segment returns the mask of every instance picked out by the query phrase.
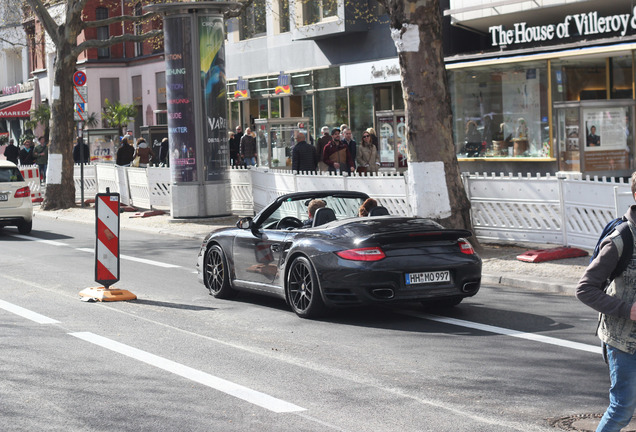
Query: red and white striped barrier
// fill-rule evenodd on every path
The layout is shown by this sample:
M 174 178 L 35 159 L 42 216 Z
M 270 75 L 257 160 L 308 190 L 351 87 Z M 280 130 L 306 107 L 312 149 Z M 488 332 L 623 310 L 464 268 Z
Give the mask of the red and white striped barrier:
M 95 257 L 96 261 L 95 274 L 95 280 L 107 287 L 119 281 L 119 194 L 98 194 L 95 205 L 96 207 L 96 250 Z
M 34 203 L 44 201 L 41 193 L 41 185 L 40 178 L 39 167 L 35 166 L 21 166 L 20 171 L 22 175 L 27 183 L 30 189 L 32 202 Z
M 80 296 L 85 300 L 114 301 L 136 299 L 135 295 L 126 290 L 110 289 L 111 285 L 119 281 L 120 260 L 119 251 L 119 232 L 120 224 L 119 213 L 120 197 L 118 193 L 108 193 L 97 194 L 95 202 L 96 220 L 95 272 L 95 281 L 105 286 L 96 288 L 88 288 L 80 292 Z

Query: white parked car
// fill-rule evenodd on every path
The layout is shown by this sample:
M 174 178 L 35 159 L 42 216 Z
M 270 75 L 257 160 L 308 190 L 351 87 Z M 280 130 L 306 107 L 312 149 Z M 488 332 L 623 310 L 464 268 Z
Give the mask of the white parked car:
M 33 210 L 30 188 L 24 179 L 17 166 L 13 163 L 8 161 L 2 160 L 0 163 L 0 229 L 5 226 L 17 226 L 18 230 L 21 234 L 26 234 L 30 233 L 32 228 Z

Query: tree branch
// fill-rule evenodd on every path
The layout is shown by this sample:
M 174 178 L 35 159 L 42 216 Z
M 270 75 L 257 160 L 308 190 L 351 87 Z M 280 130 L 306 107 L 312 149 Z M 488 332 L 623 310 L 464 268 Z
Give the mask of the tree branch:
M 61 43 L 60 39 L 59 30 L 60 26 L 58 26 L 51 16 L 47 8 L 43 4 L 41 0 L 26 0 L 27 3 L 31 8 L 33 12 L 40 20 L 45 30 L 49 35 L 53 41 L 53 43 L 57 46 Z
M 163 34 L 163 30 L 153 30 L 139 35 L 129 34 L 125 34 L 117 36 L 113 36 L 108 39 L 100 40 L 93 39 L 84 41 L 73 48 L 72 53 L 78 56 L 84 51 L 91 48 L 103 48 L 110 47 L 119 43 L 126 42 L 142 42 L 150 38 Z
M 9 45 L 14 46 L 26 47 L 29 46 L 25 43 L 12 41 L 2 37 L 1 35 L 0 38 L 0 42 L 5 43 Z
M 241 3 L 240 1 L 241 5 L 238 9 L 231 9 L 227 10 L 224 14 L 224 18 L 226 19 L 238 17 L 243 14 L 243 13 L 248 7 L 252 5 L 253 1 L 254 0 L 246 0 L 242 2 Z
M 139 16 L 122 15 L 100 20 L 90 21 L 83 21 L 83 28 L 93 28 L 105 26 L 112 24 L 123 22 L 130 22 L 135 23 L 157 15 L 153 12 L 149 12 Z

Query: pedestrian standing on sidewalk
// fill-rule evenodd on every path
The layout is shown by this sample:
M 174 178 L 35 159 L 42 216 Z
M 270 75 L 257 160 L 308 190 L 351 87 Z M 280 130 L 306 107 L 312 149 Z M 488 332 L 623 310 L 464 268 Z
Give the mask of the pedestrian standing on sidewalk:
M 630 422 L 636 407 L 636 330 L 636 250 L 626 270 L 615 278 L 605 290 L 606 282 L 618 263 L 623 244 L 621 235 L 615 231 L 603 240 L 598 254 L 587 268 L 576 289 L 577 298 L 600 313 L 597 334 L 601 340 L 606 351 L 611 383 L 609 395 L 610 403 L 599 424 L 596 432 L 606 432 L 619 431 Z M 636 205 L 632 205 L 625 215 L 633 238 L 636 231 Z M 636 201 L 636 171 L 631 178 L 631 192 Z
M 28 139 L 24 141 L 24 147 L 20 151 L 19 156 L 20 164 L 21 166 L 32 165 L 34 164 L 33 145 L 31 140 Z
M 301 132 L 297 134 L 297 142 L 292 149 L 292 171 L 299 173 L 302 172 L 315 172 L 316 164 L 317 163 L 315 150 L 312 145 L 306 142 L 305 134 Z
M 35 161 L 39 168 L 40 178 L 41 182 L 46 182 L 46 172 L 48 161 L 48 146 L 44 136 L 40 136 L 39 139 L 39 144 L 34 148 L 33 153 Z
M 116 156 L 116 165 L 123 166 L 130 166 L 130 163 L 133 161 L 135 149 L 128 141 L 128 139 L 124 137 L 121 141 L 121 145 L 117 151 Z
M 4 151 L 4 155 L 8 161 L 12 162 L 17 165 L 18 165 L 19 152 L 20 152 L 19 148 L 15 145 L 15 141 L 12 139 L 10 139 L 8 144 Z
M 245 130 L 245 134 L 241 137 L 240 142 L 240 150 L 241 156 L 246 165 L 253 166 L 257 164 L 257 157 L 256 138 L 252 135 L 252 131 L 249 127 Z

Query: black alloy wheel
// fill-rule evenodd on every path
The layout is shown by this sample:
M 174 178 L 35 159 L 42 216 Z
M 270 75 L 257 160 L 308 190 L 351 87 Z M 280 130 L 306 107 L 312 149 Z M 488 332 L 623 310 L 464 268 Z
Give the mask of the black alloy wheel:
M 210 295 L 220 299 L 228 299 L 234 297 L 237 293 L 231 286 L 229 280 L 229 271 L 224 253 L 220 246 L 213 244 L 207 251 L 204 262 L 204 274 L 205 286 L 210 290 Z
M 287 290 L 289 302 L 294 312 L 301 318 L 316 318 L 324 315 L 326 311 L 326 307 L 321 296 L 318 280 L 316 274 L 310 261 L 305 257 L 300 256 L 294 259 L 288 274 L 287 281 Z

